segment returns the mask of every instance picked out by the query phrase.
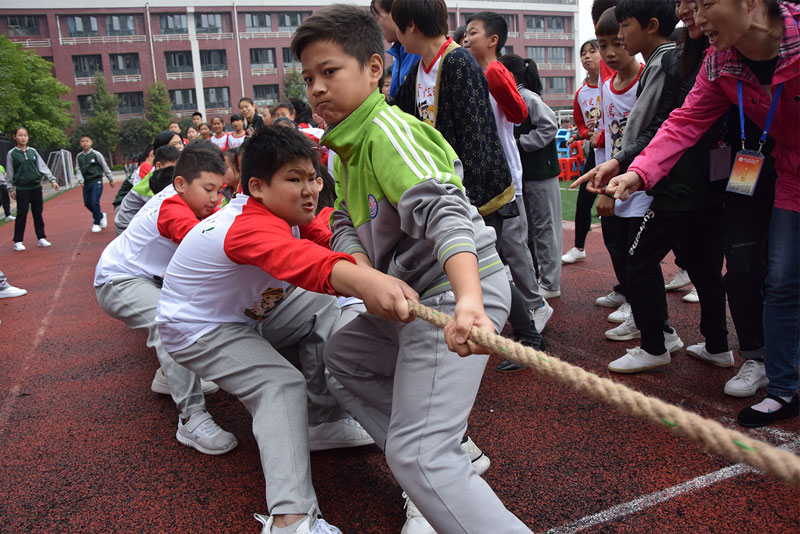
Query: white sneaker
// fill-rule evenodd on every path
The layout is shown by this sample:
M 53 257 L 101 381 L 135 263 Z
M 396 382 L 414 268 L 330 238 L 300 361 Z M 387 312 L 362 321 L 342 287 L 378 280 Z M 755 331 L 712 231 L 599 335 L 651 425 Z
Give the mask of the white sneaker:
M 21 296 L 26 294 L 27 290 L 8 285 L 5 289 L 0 290 L 0 299 L 5 298 L 9 298 Z
M 583 261 L 586 257 L 586 252 L 574 247 L 562 256 L 562 264 L 571 264 L 579 261 Z
M 17 218 L 16 217 L 12 215 L 9 215 L 5 217 L 6 222 L 7 221 L 13 221 Z
M 705 342 L 689 346 L 686 350 L 691 356 L 710 363 L 718 367 L 727 368 L 734 366 L 734 357 L 732 351 L 729 350 L 721 353 L 711 353 L 707 351 Z
M 473 468 L 477 475 L 481 476 L 483 474 L 487 471 L 490 465 L 490 460 L 473 441 L 468 435 L 465 440 L 461 442 L 460 446 L 468 455 L 472 464 Z
M 632 349 L 628 349 L 626 354 L 608 365 L 608 369 L 613 372 L 620 373 L 635 373 L 657 368 L 664 367 L 670 364 L 671 358 L 668 351 L 661 355 L 651 355 L 640 347 L 636 347 Z
M 619 341 L 631 340 L 634 339 L 641 338 L 641 332 L 636 326 L 632 314 L 626 317 L 623 323 L 616 327 L 605 332 L 605 337 L 612 340 Z
M 101 226 L 96 224 L 93 224 L 91 228 L 91 232 L 93 233 L 97 233 L 101 232 Z
M 105 212 L 103 212 L 101 221 L 100 222 L 100 226 L 103 230 L 104 229 L 106 228 L 108 223 L 107 221 L 107 217 Z
M 22 242 L 15 242 L 13 248 L 14 251 L 24 251 L 27 249 L 26 248 Z
M 156 393 L 160 394 L 169 395 L 171 394 L 168 382 L 162 368 L 158 368 L 151 383 L 151 390 Z M 201 379 L 201 387 L 204 395 L 213 394 L 219 390 L 219 386 L 213 382 Z
M 50 247 L 51 245 L 51 243 L 45 238 L 40 238 L 38 241 L 37 245 L 40 247 Z
M 595 302 L 598 306 L 613 308 L 617 308 L 626 302 L 626 297 L 618 292 L 612 290 L 612 292 L 607 295 L 597 298 Z
M 355 419 L 349 417 L 337 421 L 327 422 L 313 426 L 309 426 L 309 451 L 316 451 L 339 448 L 343 448 L 354 447 L 373 444 L 374 441 Z
M 736 375 L 727 381 L 724 387 L 724 393 L 730 396 L 739 397 L 746 397 L 754 395 L 758 389 L 767 385 L 770 382 L 766 375 L 764 362 L 755 360 L 746 360 Z
M 317 506 L 313 505 L 307 514 L 306 518 L 301 520 L 296 530 L 296 534 L 342 534 L 340 529 L 326 522 L 323 518 Z M 262 525 L 261 534 L 272 534 L 272 528 L 274 521 L 273 517 L 260 514 L 254 514 L 255 519 L 259 521 Z
M 539 333 L 541 334 L 553 314 L 553 309 L 545 300 L 542 306 L 534 310 L 528 310 L 529 315 Z
M 541 296 L 546 299 L 557 298 L 561 296 L 561 292 L 560 289 L 549 289 L 542 287 L 540 291 Z
M 404 508 L 406 509 L 406 521 L 401 530 L 401 534 L 436 534 L 436 532 L 404 491 L 402 495 L 405 500 Z
M 697 289 L 696 288 L 692 288 L 692 290 L 688 293 L 682 297 L 682 301 L 690 303 L 698 303 L 700 299 L 697 293 Z
M 234 435 L 224 430 L 215 423 L 211 415 L 206 411 L 200 411 L 191 415 L 185 423 L 179 415 L 178 429 L 176 435 L 177 440 L 185 446 L 194 448 L 200 452 L 211 455 L 219 455 L 229 452 L 239 444 Z
M 664 333 L 664 337 L 665 347 L 668 352 L 671 353 L 675 352 L 680 349 L 683 348 L 684 344 L 677 334 L 674 328 L 672 328 L 672 331 L 668 333 Z
M 691 281 L 688 274 L 686 270 L 681 269 L 669 282 L 665 284 L 665 291 L 671 291 L 676 290 L 691 284 Z
M 609 322 L 620 324 L 624 323 L 627 317 L 631 315 L 632 313 L 630 304 L 628 302 L 624 302 L 617 310 L 611 313 L 607 318 Z

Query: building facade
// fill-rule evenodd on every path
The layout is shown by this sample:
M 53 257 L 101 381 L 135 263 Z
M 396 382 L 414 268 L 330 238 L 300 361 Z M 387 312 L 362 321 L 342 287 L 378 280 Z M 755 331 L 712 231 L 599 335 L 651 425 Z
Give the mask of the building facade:
M 175 117 L 183 117 L 199 109 L 205 117 L 236 112 L 238 99 L 248 95 L 260 106 L 273 104 L 281 99 L 285 77 L 300 65 L 290 52 L 291 35 L 303 19 L 330 2 L 319 0 L 284 2 L 269 0 L 195 0 L 191 1 L 171 0 L 115 0 L 106 8 L 98 8 L 95 1 L 30 0 L 12 7 L 0 7 L 0 31 L 26 49 L 30 49 L 53 63 L 55 76 L 70 88 L 76 117 L 83 119 L 92 112 L 90 98 L 96 73 L 102 73 L 110 91 L 120 96 L 119 117 L 123 120 L 144 115 L 144 99 L 148 86 L 157 79 L 167 86 Z M 553 107 L 569 107 L 578 82 L 576 75 L 579 59 L 576 54 L 577 0 L 497 1 L 448 1 L 450 25 L 452 31 L 474 12 L 490 9 L 504 15 L 509 25 L 509 37 L 504 51 L 535 59 L 544 83 L 544 100 Z M 368 6 L 370 0 L 358 0 L 357 4 Z

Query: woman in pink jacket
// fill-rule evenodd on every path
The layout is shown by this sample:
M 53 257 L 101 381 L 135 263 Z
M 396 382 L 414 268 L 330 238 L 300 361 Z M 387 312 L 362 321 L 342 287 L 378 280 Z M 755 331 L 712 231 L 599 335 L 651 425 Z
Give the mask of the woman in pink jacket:
M 773 154 L 778 177 L 775 187 L 775 201 L 770 228 L 768 273 L 765 282 L 764 324 L 766 353 L 767 395 L 763 401 L 740 412 L 737 420 L 742 426 L 759 427 L 800 414 L 798 391 L 800 384 L 800 223 L 800 41 L 799 35 L 800 7 L 793 2 L 778 0 L 706 0 L 696 4 L 695 22 L 709 38 L 714 50 L 709 53 L 692 89 L 682 107 L 673 111 L 649 145 L 630 166 L 628 172 L 610 180 L 605 190 L 624 200 L 632 192 L 642 188 L 649 189 L 665 176 L 679 158 L 733 104 L 738 104 L 749 118 L 764 128 L 763 142 L 767 133 L 775 139 Z M 757 175 L 757 168 L 741 169 L 736 165 L 727 189 L 751 195 L 748 176 Z M 759 154 L 749 153 L 736 155 L 736 163 L 758 160 Z

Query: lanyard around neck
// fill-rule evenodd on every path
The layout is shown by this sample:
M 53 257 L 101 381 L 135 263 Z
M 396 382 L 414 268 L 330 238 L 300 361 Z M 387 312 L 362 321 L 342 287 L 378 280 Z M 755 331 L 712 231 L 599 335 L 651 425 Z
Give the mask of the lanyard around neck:
M 763 132 L 759 140 L 758 152 L 761 152 L 771 126 L 774 116 L 782 91 L 783 83 L 779 83 L 775 88 Z M 738 80 L 737 87 L 739 109 L 741 133 L 742 150 L 745 150 L 745 118 L 743 108 L 743 84 L 741 80 Z

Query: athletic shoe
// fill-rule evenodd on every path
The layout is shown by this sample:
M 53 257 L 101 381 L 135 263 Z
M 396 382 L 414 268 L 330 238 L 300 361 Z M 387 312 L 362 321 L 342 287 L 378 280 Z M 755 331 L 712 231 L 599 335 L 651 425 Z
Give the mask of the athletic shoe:
M 586 252 L 574 247 L 562 256 L 562 264 L 571 264 L 579 261 L 583 261 L 586 257 Z
M 105 212 L 103 212 L 101 221 L 100 222 L 100 226 L 103 230 L 104 229 L 106 228 L 108 223 L 107 221 L 107 217 Z
M 686 270 L 681 269 L 665 286 L 665 291 L 671 291 L 676 290 L 691 284 L 691 281 L 688 274 Z
M 37 245 L 40 247 L 50 247 L 51 245 L 51 243 L 45 238 L 40 238 L 38 241 Z
M 169 395 L 171 394 L 168 382 L 162 368 L 158 368 L 151 383 L 151 390 L 156 393 L 160 394 Z M 204 395 L 213 394 L 219 390 L 219 386 L 212 382 L 201 379 L 201 387 Z
M 91 228 L 91 232 L 93 233 L 97 233 L 101 232 L 101 226 L 96 224 L 93 224 Z
M 613 291 L 607 295 L 597 298 L 595 302 L 599 306 L 611 308 L 617 308 L 627 301 L 625 296 L 615 291 Z
M 800 414 L 800 396 L 796 392 L 791 400 L 787 401 L 780 397 L 772 394 L 767 394 L 766 398 L 777 401 L 781 406 L 778 410 L 769 412 L 763 412 L 755 410 L 751 407 L 747 407 L 740 411 L 737 417 L 737 421 L 741 426 L 751 428 L 756 428 L 765 426 L 787 418 L 796 417 Z
M 527 369 L 527 367 L 521 364 L 514 361 L 507 359 L 505 359 L 495 366 L 495 368 L 498 372 L 507 373 L 519 371 Z
M 27 249 L 26 248 L 22 242 L 15 242 L 13 248 L 14 251 L 24 251 Z
M 665 351 L 665 353 L 660 355 L 651 355 L 640 347 L 636 347 L 632 349 L 628 349 L 625 355 L 609 364 L 608 368 L 611 372 L 620 373 L 636 373 L 652 369 L 668 366 L 671 360 L 669 351 Z
M 0 299 L 5 298 L 9 298 L 21 296 L 26 294 L 27 290 L 8 285 L 5 289 L 0 290 Z
M 404 507 L 406 510 L 406 521 L 401 530 L 401 534 L 436 534 L 436 532 L 424 517 L 416 506 L 411 500 L 405 492 L 401 493 L 405 501 Z
M 538 309 L 532 310 L 528 310 L 530 317 L 539 333 L 542 333 L 553 314 L 553 309 L 545 300 L 542 305 Z
M 719 353 L 711 353 L 706 350 L 706 345 L 704 342 L 699 344 L 691 345 L 686 349 L 689 354 L 694 357 L 712 364 L 718 367 L 727 368 L 734 366 L 734 358 L 733 354 L 730 350 Z
M 621 324 L 625 322 L 626 318 L 632 314 L 631 307 L 629 303 L 625 302 L 615 311 L 611 313 L 608 317 L 608 321 L 614 323 Z
M 323 518 L 317 506 L 313 505 L 307 514 L 306 518 L 302 519 L 296 529 L 296 534 L 342 534 L 340 529 L 326 522 Z M 259 514 L 254 514 L 255 519 L 259 521 L 262 525 L 261 534 L 272 534 L 272 528 L 274 520 L 273 516 L 267 516 Z
M 677 334 L 674 328 L 671 328 L 671 332 L 665 332 L 664 335 L 665 347 L 668 352 L 671 353 L 675 352 L 680 349 L 683 348 L 684 344 Z
M 477 475 L 481 476 L 487 471 L 490 465 L 490 460 L 473 441 L 469 436 L 465 436 L 462 440 L 461 447 L 468 455 L 472 464 L 473 468 Z
M 605 337 L 612 340 L 619 341 L 623 341 L 641 338 L 641 332 L 636 326 L 635 322 L 632 315 L 628 315 L 625 319 L 623 323 L 616 327 L 605 332 Z
M 541 296 L 546 299 L 557 298 L 561 296 L 561 292 L 560 289 L 555 289 L 555 290 L 542 287 L 540 291 Z
M 739 397 L 748 397 L 754 395 L 758 389 L 767 385 L 770 382 L 766 375 L 764 361 L 751 360 L 746 360 L 735 376 L 728 380 L 724 387 L 724 393 L 730 396 Z
M 349 417 L 340 420 L 322 423 L 313 426 L 309 426 L 309 451 L 315 451 L 342 448 L 354 447 L 373 444 L 374 441 L 355 419 Z
M 179 415 L 178 430 L 175 437 L 182 444 L 209 455 L 219 455 L 229 452 L 239 444 L 234 435 L 224 430 L 215 423 L 211 415 L 206 411 L 198 411 L 191 415 L 185 423 Z
M 17 218 L 15 216 L 11 215 L 7 215 L 5 218 L 6 221 L 13 221 Z
M 688 293 L 682 297 L 682 301 L 690 303 L 698 303 L 700 299 L 697 293 L 697 289 L 696 288 L 692 288 L 692 290 Z

